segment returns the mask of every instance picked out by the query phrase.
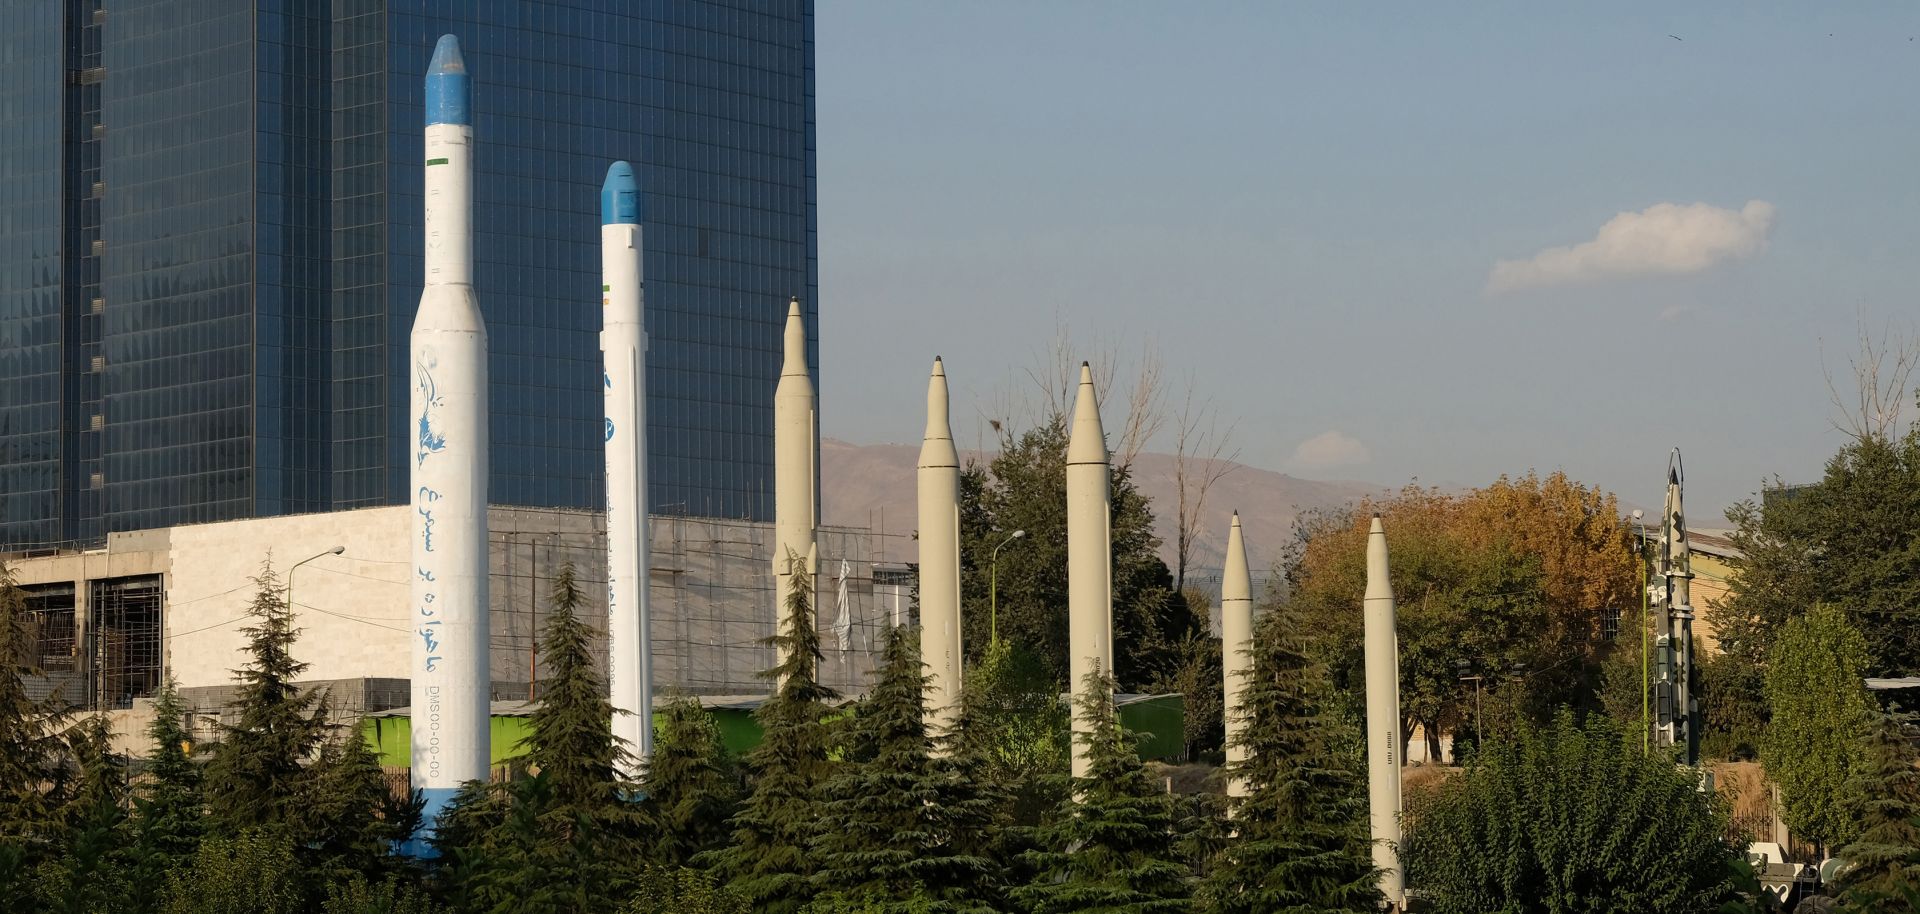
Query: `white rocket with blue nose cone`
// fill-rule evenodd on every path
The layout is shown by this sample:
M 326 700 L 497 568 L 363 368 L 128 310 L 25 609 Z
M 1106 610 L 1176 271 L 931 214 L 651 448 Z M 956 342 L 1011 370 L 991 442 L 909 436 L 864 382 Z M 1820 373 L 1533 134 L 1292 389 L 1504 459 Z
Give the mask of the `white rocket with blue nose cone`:
M 613 733 L 630 751 L 621 774 L 636 779 L 651 752 L 651 670 L 648 598 L 649 573 L 645 415 L 645 359 L 648 344 L 643 323 L 643 240 L 641 200 L 633 168 L 625 161 L 612 163 L 602 188 L 603 324 L 600 341 L 604 362 L 605 447 L 608 561 L 609 688 L 614 711 Z
M 487 779 L 489 771 L 489 662 L 487 333 L 473 287 L 471 115 L 469 77 L 455 37 L 440 37 L 425 78 L 424 287 L 409 339 L 413 388 L 411 400 L 412 526 L 411 601 L 413 653 L 411 694 L 412 783 L 425 797 L 424 827 L 429 831 L 463 782 Z

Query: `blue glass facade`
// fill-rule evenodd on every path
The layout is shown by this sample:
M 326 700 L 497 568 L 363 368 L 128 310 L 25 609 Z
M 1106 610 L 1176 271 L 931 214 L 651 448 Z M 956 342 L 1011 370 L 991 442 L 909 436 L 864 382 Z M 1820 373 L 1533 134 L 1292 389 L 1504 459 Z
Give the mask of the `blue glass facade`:
M 799 295 L 817 327 L 811 1 L 798 0 L 116 0 L 0 0 L 0 96 L 10 128 L 0 134 L 0 486 L 0 544 L 97 540 L 105 531 L 405 501 L 406 345 L 420 286 L 421 78 L 435 38 L 458 34 L 474 77 L 476 285 L 491 333 L 493 501 L 582 508 L 602 502 L 597 189 L 610 159 L 633 160 L 647 195 L 650 495 L 658 511 L 763 519 L 771 515 L 771 405 L 786 298 Z
M 56 3 L 0 2 L 0 144 L 0 524 L 11 542 L 48 543 L 62 538 L 63 327 L 63 132 L 64 79 L 61 5 Z

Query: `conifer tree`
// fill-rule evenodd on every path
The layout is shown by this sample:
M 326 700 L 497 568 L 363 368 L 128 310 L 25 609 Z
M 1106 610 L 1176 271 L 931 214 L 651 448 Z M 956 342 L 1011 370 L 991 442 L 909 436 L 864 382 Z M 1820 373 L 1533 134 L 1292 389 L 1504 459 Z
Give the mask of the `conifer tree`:
M 1174 817 L 1170 799 L 1154 785 L 1139 760 L 1131 737 L 1122 730 L 1114 714 L 1112 677 L 1097 671 L 1087 677 L 1075 708 L 1087 731 L 1078 735 L 1087 754 L 1088 776 L 1073 779 L 1074 799 L 1062 804 L 1052 821 L 1042 824 L 1036 835 L 1039 847 L 1027 856 L 1037 878 L 1014 891 L 1015 897 L 1034 914 L 1172 914 L 1189 910 L 1188 870 L 1174 859 Z
M 356 721 L 329 740 L 308 772 L 306 798 L 296 818 L 304 850 L 312 861 L 314 874 L 327 884 L 337 884 L 355 874 L 378 881 L 394 862 L 391 856 L 393 845 L 411 835 L 417 822 L 417 807 L 396 801 L 383 769 Z
M 28 615 L 25 593 L 16 586 L 12 570 L 0 560 L 0 897 L 28 897 L 32 870 L 44 859 L 47 849 L 53 846 L 58 826 L 56 813 L 57 799 L 49 795 L 48 787 L 60 777 L 65 751 L 62 735 L 68 723 L 59 695 L 35 698 L 28 689 L 28 679 L 39 676 L 41 671 L 33 665 L 35 631 Z
M 529 734 L 526 738 L 527 760 L 546 784 L 554 805 L 598 814 L 609 811 L 621 802 L 622 785 L 617 776 L 616 764 L 626 753 L 616 742 L 612 730 L 613 709 L 603 679 L 595 672 L 591 652 L 594 630 L 578 615 L 585 599 L 576 584 L 575 568 L 568 562 L 553 581 L 552 611 L 541 637 L 544 678 L 541 684 L 540 699 L 529 718 Z
M 844 760 L 824 788 L 824 812 L 812 847 L 819 869 L 814 881 L 817 888 L 875 913 L 988 911 L 982 897 L 991 862 L 954 845 L 955 835 L 947 831 L 941 805 L 952 788 L 932 758 L 933 744 L 923 723 L 923 692 L 927 677 L 919 656 L 917 631 L 898 627 L 888 632 L 876 684 L 857 709 Z
M 817 670 L 821 656 L 813 615 L 812 580 L 799 556 L 788 553 L 790 586 L 781 631 L 770 640 L 783 660 L 765 674 L 777 684 L 776 692 L 755 714 L 763 730 L 762 742 L 745 758 L 751 785 L 746 799 L 732 820 L 732 842 L 709 858 L 713 870 L 756 911 L 762 914 L 792 914 L 808 902 L 814 866 L 808 849 L 821 811 L 820 790 L 830 771 L 827 702 L 839 698 L 836 692 L 818 681 Z
M 740 802 L 740 782 L 723 744 L 718 725 L 695 697 L 678 697 L 669 702 L 663 710 L 660 729 L 643 780 L 643 808 L 652 842 L 650 858 L 659 865 L 687 866 L 698 854 L 724 847 L 729 833 L 726 825 Z
M 1867 764 L 1852 786 L 1858 807 L 1859 837 L 1838 853 L 1849 865 L 1840 879 L 1842 887 L 1852 895 L 1890 898 L 1902 890 L 1920 890 L 1920 770 L 1915 770 L 1913 750 L 1899 719 L 1888 716 L 1879 723 L 1867 754 Z
M 616 764 L 622 751 L 612 732 L 612 709 L 603 681 L 594 670 L 590 648 L 594 632 L 578 615 L 584 601 L 571 564 L 564 566 L 554 583 L 553 610 L 542 636 L 542 650 L 549 664 L 540 704 L 531 716 L 527 760 L 538 774 L 513 785 L 506 814 L 481 839 L 483 850 L 459 855 L 467 863 L 465 891 L 478 909 L 495 914 L 592 914 L 612 911 L 636 878 L 641 846 L 635 835 L 638 815 L 621 794 L 628 788 L 618 778 Z
M 170 874 L 190 865 L 203 835 L 205 810 L 200 766 L 190 758 L 191 738 L 183 724 L 187 707 L 178 694 L 176 682 L 169 676 L 164 682 L 154 704 L 155 720 L 146 732 L 154 744 L 145 770 L 146 780 L 133 799 L 132 824 L 137 862 L 133 874 L 134 893 L 142 911 L 156 911 Z
M 201 767 L 191 759 L 191 736 L 183 723 L 188 707 L 179 695 L 176 682 L 168 676 L 154 702 L 154 720 L 146 732 L 154 745 L 145 766 L 146 781 L 134 800 L 135 822 L 144 850 L 182 861 L 190 858 L 203 830 L 204 808 Z
M 1284 912 L 1374 912 L 1382 902 L 1364 828 L 1365 796 L 1355 771 L 1332 750 L 1316 697 L 1319 668 L 1309 659 L 1299 619 L 1284 605 L 1263 614 L 1251 646 L 1252 664 L 1240 711 L 1248 721 L 1239 738 L 1249 756 L 1230 773 L 1245 780 L 1249 793 L 1232 809 L 1235 837 L 1228 840 L 1203 893 L 1212 910 L 1225 914 L 1280 914 Z
M 67 736 L 76 777 L 69 797 L 59 812 L 62 828 L 56 854 L 40 866 L 35 883 L 40 909 L 53 914 L 112 914 L 133 909 L 129 892 L 132 863 L 126 832 L 124 761 L 110 753 L 110 730 L 104 717 L 96 716 L 86 719 Z M 15 905 L 30 901 L 15 897 Z
M 249 664 L 233 673 L 239 684 L 234 698 L 241 717 L 237 725 L 223 726 L 223 738 L 208 766 L 206 780 L 210 825 L 231 836 L 245 829 L 286 824 L 295 814 L 297 805 L 306 798 L 304 766 L 324 736 L 326 720 L 319 693 L 302 691 L 294 681 L 308 666 L 292 658 L 291 649 L 298 636 L 278 575 L 268 561 L 253 580 L 258 589 L 248 612 L 253 622 L 247 627 Z
M 431 873 L 438 894 L 456 911 L 485 911 L 477 898 L 484 878 L 496 861 L 494 841 L 506 833 L 505 825 L 513 810 L 513 794 L 510 785 L 473 780 L 463 784 L 437 820 L 429 840 L 433 852 Z

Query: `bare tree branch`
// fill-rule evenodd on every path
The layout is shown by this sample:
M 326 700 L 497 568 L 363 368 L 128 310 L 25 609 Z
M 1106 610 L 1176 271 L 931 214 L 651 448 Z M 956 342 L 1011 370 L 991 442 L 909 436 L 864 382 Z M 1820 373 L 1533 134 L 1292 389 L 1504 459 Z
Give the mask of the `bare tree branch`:
M 1114 453 L 1114 464 L 1123 467 L 1130 467 L 1137 456 L 1156 435 L 1164 424 L 1162 370 L 1161 359 L 1151 345 L 1143 345 L 1140 363 L 1133 386 L 1128 395 L 1128 409 Z
M 1903 434 L 1903 414 L 1910 396 L 1912 375 L 1920 365 L 1920 339 L 1909 329 L 1896 328 L 1891 320 L 1887 321 L 1876 335 L 1869 329 L 1864 312 L 1857 317 L 1858 353 L 1847 358 L 1852 377 L 1851 404 L 1843 394 L 1825 357 L 1823 340 L 1821 344 L 1821 364 L 1831 399 L 1840 415 L 1831 421 L 1835 429 L 1858 440 L 1889 440 Z
M 1024 393 L 997 395 L 993 408 L 998 415 L 990 420 L 1003 439 L 1017 428 L 1045 423 L 1056 418 L 1071 419 L 1083 361 L 1089 365 L 1097 399 L 1102 407 L 1103 418 L 1112 415 L 1112 397 L 1122 363 L 1114 346 L 1097 342 L 1089 348 L 1075 343 L 1067 323 L 1057 318 L 1053 338 L 1040 346 L 1023 374 L 1027 383 L 1019 386 Z M 1164 426 L 1162 361 L 1152 345 L 1144 345 L 1126 394 L 1126 411 L 1114 434 L 1109 434 L 1114 465 L 1128 466 Z M 1117 426 L 1102 422 L 1111 430 Z
M 1177 502 L 1175 592 L 1184 593 L 1184 580 L 1198 538 L 1209 491 L 1221 479 L 1235 468 L 1240 449 L 1231 443 L 1235 427 L 1230 424 L 1223 431 L 1217 428 L 1217 414 L 1211 397 L 1196 404 L 1193 377 L 1189 374 L 1182 404 L 1174 423 L 1174 472 Z

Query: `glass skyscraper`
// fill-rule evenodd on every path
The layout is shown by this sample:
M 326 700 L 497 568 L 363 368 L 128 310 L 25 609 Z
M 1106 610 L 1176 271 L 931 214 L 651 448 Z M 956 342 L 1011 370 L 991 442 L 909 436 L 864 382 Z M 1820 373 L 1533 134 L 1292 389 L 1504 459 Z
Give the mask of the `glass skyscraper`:
M 422 77 L 436 38 L 456 33 L 472 70 L 475 132 L 475 282 L 491 335 L 492 501 L 504 504 L 589 508 L 602 504 L 598 188 L 611 159 L 632 160 L 645 193 L 650 498 L 657 511 L 761 519 L 771 517 L 771 413 L 786 300 L 798 295 L 817 329 L 812 0 L 0 0 L 0 548 L 96 543 L 110 531 L 406 501 L 407 339 L 421 284 Z

